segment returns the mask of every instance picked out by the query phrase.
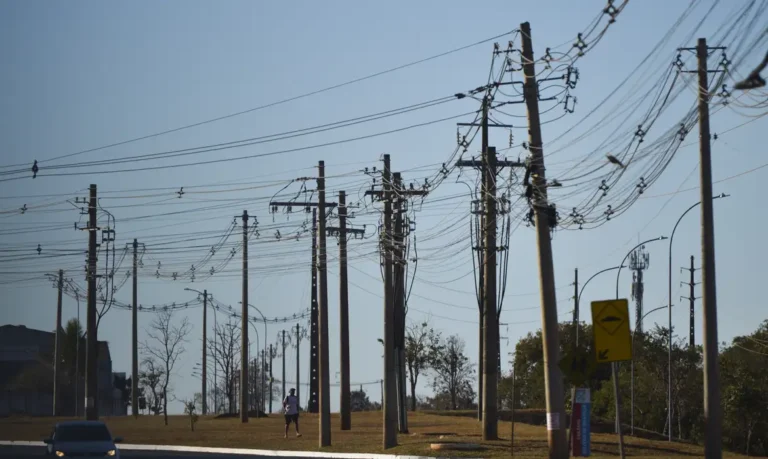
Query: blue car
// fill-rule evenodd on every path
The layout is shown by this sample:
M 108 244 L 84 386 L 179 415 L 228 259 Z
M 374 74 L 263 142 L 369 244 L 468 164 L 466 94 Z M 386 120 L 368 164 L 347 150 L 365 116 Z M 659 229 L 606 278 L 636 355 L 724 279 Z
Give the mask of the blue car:
M 105 457 L 120 458 L 120 453 L 116 445 L 123 440 L 119 437 L 113 437 L 104 423 L 99 421 L 69 421 L 57 423 L 50 438 L 45 439 L 46 449 L 46 454 L 57 457 Z

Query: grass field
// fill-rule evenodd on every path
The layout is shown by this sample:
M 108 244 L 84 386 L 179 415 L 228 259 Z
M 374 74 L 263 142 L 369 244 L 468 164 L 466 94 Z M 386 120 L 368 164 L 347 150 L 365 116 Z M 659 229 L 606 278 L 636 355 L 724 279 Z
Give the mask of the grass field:
M 163 425 L 162 416 L 143 416 L 136 420 L 131 417 L 104 418 L 114 435 L 123 437 L 126 443 L 251 448 L 261 449 L 318 451 L 318 419 L 316 415 L 302 414 L 301 423 L 303 437 L 297 438 L 290 431 L 288 440 L 283 438 L 283 420 L 281 415 L 273 415 L 269 418 L 251 419 L 248 424 L 241 424 L 238 418 L 215 419 L 210 417 L 200 417 L 193 433 L 190 429 L 189 418 L 185 416 L 170 416 L 168 426 Z M 500 441 L 482 442 L 480 435 L 480 425 L 476 420 L 466 417 L 440 416 L 409 412 L 410 434 L 399 434 L 399 447 L 385 451 L 394 454 L 438 456 L 438 452 L 430 450 L 430 443 L 443 441 L 480 443 L 485 447 L 485 451 L 441 453 L 442 455 L 476 457 L 509 457 L 510 422 L 499 422 Z M 340 432 L 338 414 L 332 417 L 332 446 L 327 451 L 382 453 L 381 434 L 382 416 L 380 412 L 353 413 L 353 431 Z M 653 441 L 625 436 L 626 454 L 633 457 L 703 457 L 703 449 L 697 446 L 659 441 Z M 0 419 L 0 440 L 16 440 L 39 441 L 48 436 L 55 420 L 51 418 L 12 417 Z M 546 428 L 516 422 L 514 456 L 519 457 L 541 457 L 547 454 Z M 608 434 L 592 434 L 593 457 L 610 457 L 618 455 L 617 436 Z M 440 433 L 451 434 L 443 440 L 438 439 Z M 724 454 L 724 457 L 744 457 L 734 454 Z

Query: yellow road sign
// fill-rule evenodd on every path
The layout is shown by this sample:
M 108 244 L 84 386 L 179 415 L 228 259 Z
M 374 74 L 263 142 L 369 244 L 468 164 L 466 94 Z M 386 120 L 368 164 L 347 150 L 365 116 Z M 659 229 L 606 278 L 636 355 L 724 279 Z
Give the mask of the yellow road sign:
M 591 303 L 594 342 L 597 362 L 601 363 L 623 361 L 632 359 L 632 347 L 629 317 L 628 303 L 627 299 L 596 301 Z

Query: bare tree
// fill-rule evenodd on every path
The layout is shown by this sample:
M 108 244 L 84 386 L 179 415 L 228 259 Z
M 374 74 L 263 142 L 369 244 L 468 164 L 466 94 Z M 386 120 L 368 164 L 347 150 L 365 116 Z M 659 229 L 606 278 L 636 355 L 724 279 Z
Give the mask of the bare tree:
M 220 380 L 215 383 L 221 387 L 228 403 L 228 412 L 233 414 L 235 393 L 232 382 L 235 375 L 240 366 L 241 344 L 241 332 L 240 327 L 231 320 L 227 323 L 219 324 L 214 331 L 215 335 L 215 340 L 209 340 L 208 344 L 209 352 L 214 357 L 214 362 L 220 373 Z
M 411 410 L 415 412 L 417 399 L 415 392 L 418 379 L 423 372 L 430 368 L 436 357 L 439 351 L 440 341 L 440 333 L 435 331 L 427 322 L 410 324 L 406 329 L 405 344 L 405 361 L 409 374 L 409 379 L 411 391 Z
M 474 392 L 472 388 L 472 378 L 474 374 L 474 369 L 465 353 L 465 342 L 457 335 L 450 335 L 440 347 L 432 366 L 434 372 L 433 385 L 436 395 L 445 394 L 450 398 L 451 409 L 456 410 L 460 401 L 464 404 L 474 398 Z
M 185 350 L 184 345 L 187 336 L 191 331 L 191 326 L 187 318 L 183 318 L 178 326 L 173 324 L 173 310 L 166 309 L 159 312 L 147 331 L 149 338 L 142 346 L 145 352 L 160 362 L 164 371 L 164 377 L 161 385 L 162 389 L 164 421 L 167 426 L 168 418 L 167 407 L 171 375 L 178 360 Z

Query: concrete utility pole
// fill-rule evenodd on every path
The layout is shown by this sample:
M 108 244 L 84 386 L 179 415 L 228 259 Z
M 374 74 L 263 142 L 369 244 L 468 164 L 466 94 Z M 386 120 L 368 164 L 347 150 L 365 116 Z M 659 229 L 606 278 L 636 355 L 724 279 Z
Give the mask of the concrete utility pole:
M 202 340 L 203 340 L 202 349 L 202 414 L 207 415 L 207 362 L 207 301 L 208 297 L 207 290 L 203 290 L 203 327 Z
M 242 279 L 242 300 L 241 323 L 241 363 L 242 361 L 240 376 L 240 419 L 242 423 L 247 423 L 249 419 L 248 413 L 249 403 L 249 393 L 248 366 L 247 362 L 249 362 L 248 349 L 249 342 L 248 337 L 248 236 L 248 215 L 247 210 L 244 210 L 242 215 L 243 229 L 243 256 Z
M 281 380 L 282 384 L 281 391 L 282 396 L 281 401 L 285 399 L 286 395 L 286 362 L 287 358 L 286 351 L 286 331 L 282 329 L 282 343 L 281 341 L 282 349 L 282 376 Z
M 97 420 L 99 415 L 98 402 L 98 350 L 96 325 L 97 319 L 96 303 L 97 297 L 96 285 L 97 275 L 97 257 L 96 251 L 98 226 L 97 228 L 97 188 L 96 184 L 91 184 L 89 192 L 89 223 L 87 229 L 89 233 L 88 264 L 87 280 L 88 284 L 87 291 L 87 320 L 86 369 L 86 420 Z
M 394 209 L 395 217 L 393 236 L 393 296 L 395 337 L 394 342 L 395 364 L 397 376 L 397 389 L 398 429 L 399 433 L 408 433 L 406 397 L 405 364 L 404 360 L 405 354 L 404 348 L 405 344 L 405 266 L 403 205 L 406 201 L 402 197 L 403 188 L 401 175 L 398 171 L 393 176 L 393 187 L 395 191 Z
M 696 51 L 698 63 L 697 71 L 699 88 L 698 100 L 700 158 L 700 183 L 702 266 L 703 342 L 705 441 L 705 457 L 719 459 L 722 455 L 722 410 L 720 396 L 720 381 L 718 363 L 718 340 L 714 230 L 711 154 L 710 144 L 709 103 L 710 96 L 708 75 L 722 70 L 708 70 L 708 59 L 710 50 L 725 50 L 725 47 L 708 47 L 705 38 L 698 38 L 697 48 L 680 48 L 679 50 Z M 672 441 L 671 388 L 670 383 L 668 412 L 669 422 L 669 441 Z
M 535 62 L 532 44 L 530 23 L 521 23 L 522 54 L 524 77 L 524 94 L 528 113 L 530 161 L 529 167 L 533 183 L 532 201 L 538 242 L 543 344 L 549 455 L 553 458 L 567 457 L 569 453 L 564 425 L 564 411 L 563 380 L 558 365 L 560 359 L 557 308 L 550 229 L 551 224 L 556 222 L 554 208 L 548 202 L 538 103 L 538 86 L 536 82 Z
M 347 257 L 347 212 L 345 191 L 339 191 L 339 205 L 338 209 L 339 221 L 339 259 L 340 263 L 339 270 L 340 283 L 339 287 L 340 317 L 340 351 L 341 355 L 340 382 L 340 406 L 341 430 L 351 430 L 351 407 L 350 374 L 349 335 L 349 313 Z
M 702 281 L 704 372 L 704 407 L 706 424 L 705 431 L 705 454 L 707 458 L 722 458 L 722 415 L 718 361 L 718 339 L 714 227 L 709 114 L 709 98 L 707 61 L 709 50 L 705 38 L 699 38 L 697 47 L 699 90 L 700 170 L 702 242 Z
M 271 343 L 269 346 L 269 404 L 269 413 L 272 413 L 273 403 L 272 397 L 273 385 L 273 360 L 275 356 L 275 350 Z
M 310 397 L 308 409 L 309 413 L 318 413 L 319 379 L 319 371 L 318 324 L 319 318 L 317 273 L 318 275 L 317 244 L 317 209 L 313 208 L 312 240 L 311 257 L 312 255 L 311 270 L 311 301 L 310 324 L 310 390 L 309 395 Z
M 681 270 L 687 270 L 690 274 L 690 282 L 681 282 L 681 286 L 683 284 L 688 285 L 690 290 L 689 297 L 682 296 L 681 299 L 689 299 L 689 345 L 692 349 L 695 345 L 695 300 L 698 299 L 695 295 L 695 287 L 698 283 L 695 280 L 695 273 L 696 269 L 694 263 L 694 258 L 693 254 L 690 258 L 690 268 L 681 268 Z
M 296 388 L 297 406 L 300 408 L 300 361 L 300 345 L 301 339 L 300 326 L 297 322 L 296 327 Z
M 132 413 L 135 418 L 139 417 L 138 394 L 138 379 L 139 375 L 138 362 L 138 267 L 138 242 L 135 238 L 133 241 L 133 255 L 132 294 L 132 367 L 131 390 L 131 397 Z M 203 414 L 205 414 L 205 392 L 203 392 Z M 205 336 L 203 339 L 203 347 L 205 350 Z M 203 381 L 205 381 L 205 371 L 203 374 Z
M 496 169 L 496 149 L 486 145 L 483 152 L 483 161 L 485 165 L 483 195 L 485 202 L 485 221 L 484 238 L 485 252 L 484 263 L 485 299 L 484 308 L 485 348 L 483 363 L 484 367 L 483 434 L 483 440 L 494 440 L 498 438 L 497 386 L 498 382 L 498 325 L 496 287 Z M 483 137 L 487 139 L 487 116 L 485 116 L 483 122 Z M 484 103 L 484 113 L 487 115 L 488 103 Z
M 59 270 L 59 273 L 57 287 L 57 308 L 56 319 L 55 338 L 53 383 L 54 387 L 53 392 L 53 416 L 59 416 L 59 367 L 61 360 L 61 339 L 60 332 L 61 328 L 62 312 L 63 275 L 63 270 Z
M 500 357 L 499 314 L 496 297 L 496 277 L 491 282 L 494 287 L 494 292 L 488 292 L 488 283 L 489 267 L 496 276 L 496 224 L 495 219 L 496 211 L 495 178 L 500 169 L 506 167 L 523 167 L 523 163 L 497 159 L 495 148 L 488 146 L 488 127 L 512 128 L 512 125 L 489 123 L 488 116 L 490 102 L 487 94 L 483 99 L 481 123 L 457 123 L 457 126 L 481 127 L 482 147 L 483 156 L 481 161 L 472 160 L 460 160 L 455 164 L 459 167 L 472 167 L 480 170 L 483 196 L 474 206 L 472 213 L 479 215 L 482 237 L 478 236 L 480 241 L 479 246 L 474 248 L 479 254 L 480 268 L 478 287 L 479 329 L 478 417 L 483 423 L 484 439 L 487 433 L 493 434 L 489 439 L 498 437 L 496 395 L 501 362 Z M 493 250 L 489 250 L 487 230 L 493 227 Z M 489 198 L 493 204 L 494 221 L 491 226 L 488 203 Z M 492 178 L 494 191 L 491 196 L 488 186 L 488 178 Z M 492 368 L 486 368 L 485 355 L 489 356 Z M 490 385 L 494 386 L 493 393 L 489 393 L 485 390 Z M 487 316 L 489 310 L 493 312 L 489 325 Z M 493 381 L 487 382 L 488 375 L 496 375 Z M 487 163 L 489 157 L 493 155 L 492 164 Z M 488 259 L 492 251 L 493 260 Z M 482 414 L 487 411 L 488 417 Z M 490 396 L 494 400 L 487 400 Z M 494 329 L 489 331 L 489 326 Z M 511 83 L 500 83 L 504 85 Z
M 579 322 L 579 289 L 578 272 L 578 268 L 575 268 L 574 277 L 574 302 L 573 321 L 575 337 L 575 348 L 578 348 L 579 342 L 579 333 L 580 329 Z
M 388 449 L 397 446 L 397 438 L 396 371 L 394 363 L 394 307 L 393 284 L 392 214 L 392 183 L 390 161 L 390 156 L 386 153 L 383 158 L 384 168 L 382 175 L 384 207 L 384 224 L 381 247 L 384 257 L 384 364 L 383 421 L 383 448 Z
M 328 307 L 327 271 L 326 232 L 326 214 L 324 166 L 324 161 L 319 161 L 317 185 L 318 189 L 318 207 L 319 219 L 318 223 L 319 241 L 319 312 L 318 316 L 319 328 L 319 398 L 318 396 L 320 414 L 319 419 L 319 447 L 331 446 L 330 411 L 329 339 Z

